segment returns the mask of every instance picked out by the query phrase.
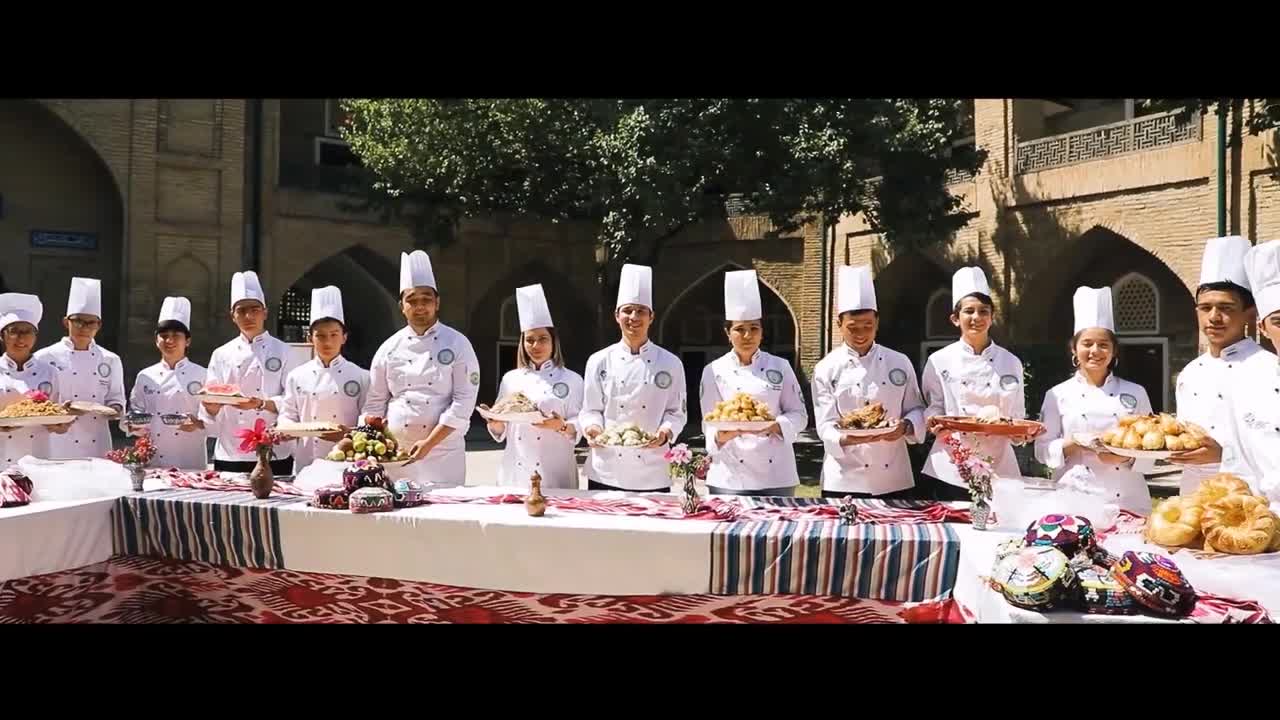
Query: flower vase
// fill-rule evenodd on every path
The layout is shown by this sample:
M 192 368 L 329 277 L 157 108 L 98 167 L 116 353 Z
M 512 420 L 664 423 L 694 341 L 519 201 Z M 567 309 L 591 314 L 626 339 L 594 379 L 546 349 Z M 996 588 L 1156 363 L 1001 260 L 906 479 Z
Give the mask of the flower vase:
M 124 466 L 129 471 L 133 492 L 142 492 L 145 478 L 145 468 L 142 464 L 136 463 L 129 463 Z
M 696 513 L 700 507 L 701 501 L 696 489 L 695 480 L 692 475 L 687 475 L 684 480 L 682 504 L 683 511 L 687 516 Z
M 270 463 L 271 450 L 268 446 L 259 449 L 257 463 L 249 477 L 252 492 L 257 499 L 266 499 L 272 494 L 274 479 Z
M 986 530 L 988 524 L 990 513 L 990 506 L 985 499 L 979 499 L 973 503 L 971 511 L 971 525 L 976 530 Z

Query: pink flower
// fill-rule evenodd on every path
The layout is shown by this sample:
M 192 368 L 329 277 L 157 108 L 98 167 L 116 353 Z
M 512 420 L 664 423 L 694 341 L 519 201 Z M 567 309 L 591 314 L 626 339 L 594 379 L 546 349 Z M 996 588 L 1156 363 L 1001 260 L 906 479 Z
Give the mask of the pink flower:
M 682 464 L 687 463 L 692 459 L 692 454 L 687 445 L 682 443 L 672 447 L 664 454 L 664 460 L 670 463 Z
M 43 391 L 37 390 L 33 390 L 26 393 L 26 396 L 30 401 L 40 403 L 49 401 L 49 395 Z

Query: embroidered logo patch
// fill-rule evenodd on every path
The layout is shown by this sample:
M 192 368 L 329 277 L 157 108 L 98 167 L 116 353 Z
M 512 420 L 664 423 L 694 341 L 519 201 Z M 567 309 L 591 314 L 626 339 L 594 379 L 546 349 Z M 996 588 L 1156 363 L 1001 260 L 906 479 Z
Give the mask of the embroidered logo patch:
M 889 374 L 889 379 L 892 384 L 899 387 L 904 386 L 907 380 L 907 375 L 905 371 L 900 368 L 893 368 Z
M 480 376 L 478 371 L 470 373 L 470 381 L 472 385 L 478 385 Z
M 1020 385 L 1020 381 L 1018 377 L 1009 373 L 1008 375 L 1002 375 L 1000 379 L 1000 385 L 1003 390 L 1010 391 L 1015 389 Z
M 110 365 L 104 361 L 97 366 L 97 372 L 101 377 L 106 378 L 110 375 Z
M 450 349 L 447 348 L 440 351 L 437 356 L 438 362 L 443 365 L 448 365 L 452 364 L 455 358 L 455 353 Z
M 770 369 L 766 371 L 766 379 L 772 384 L 781 384 L 783 379 L 783 373 L 776 369 Z
M 601 368 L 598 373 L 601 380 L 603 380 L 607 378 L 607 370 L 603 368 Z
M 361 389 L 360 384 L 356 381 L 352 380 L 345 383 L 343 387 L 344 393 L 349 397 L 357 397 L 359 394 Z
M 1127 410 L 1133 410 L 1137 405 L 1137 398 L 1133 395 L 1126 393 L 1122 393 L 1120 396 L 1120 402 Z
M 186 388 L 187 392 L 191 395 L 195 395 L 199 393 L 202 389 L 202 383 L 194 380 L 187 384 Z
M 654 378 L 654 384 L 661 389 L 666 389 L 670 387 L 672 380 L 671 374 L 666 371 L 659 371 Z
M 276 372 L 280 370 L 282 366 L 282 360 L 277 357 L 271 357 L 266 360 L 265 367 L 269 372 Z
M 555 396 L 562 399 L 567 397 L 569 393 L 569 386 L 563 382 L 558 382 L 554 384 L 552 389 Z
M 52 384 L 48 381 L 39 383 L 38 388 L 41 392 L 48 394 L 52 392 Z

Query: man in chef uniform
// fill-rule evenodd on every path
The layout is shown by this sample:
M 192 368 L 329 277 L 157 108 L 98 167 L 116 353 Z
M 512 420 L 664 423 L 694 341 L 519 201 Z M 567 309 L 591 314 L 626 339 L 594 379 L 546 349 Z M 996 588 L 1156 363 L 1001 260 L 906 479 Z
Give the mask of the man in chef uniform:
M 703 415 L 713 412 L 718 402 L 731 400 L 741 392 L 766 406 L 776 420 L 763 430 L 716 430 L 703 423 L 706 448 L 713 461 L 705 481 L 712 494 L 792 496 L 800 482 L 793 445 L 798 433 L 807 426 L 808 415 L 800 385 L 789 361 L 759 349 L 763 341 L 763 313 L 757 273 L 753 270 L 725 272 L 724 286 L 725 326 L 731 349 L 703 369 L 700 386 L 700 402 Z
M 333 285 L 312 290 L 309 335 L 314 357 L 290 373 L 287 379 L 279 421 L 299 423 L 326 421 L 339 425 L 341 430 L 319 437 L 302 437 L 297 442 L 294 453 L 295 472 L 299 472 L 316 459 L 323 459 L 350 428 L 355 426 L 368 394 L 369 372 L 344 358 L 341 353 L 347 337 L 341 290 Z
M 1223 470 L 1247 480 L 1255 492 L 1259 492 L 1269 499 L 1273 510 L 1280 510 L 1280 359 L 1272 352 L 1261 350 L 1236 366 L 1231 372 L 1225 395 L 1232 445 L 1222 458 Z M 1245 256 L 1244 264 L 1256 303 L 1259 319 L 1259 333 L 1269 340 L 1273 348 L 1280 348 L 1280 241 L 1272 241 L 1254 246 Z
M 584 402 L 579 424 L 591 444 L 586 470 L 589 489 L 647 492 L 669 492 L 672 484 L 667 463 L 663 458 L 665 447 L 681 433 L 687 420 L 687 393 L 682 363 L 675 355 L 651 342 L 647 334 L 654 318 L 652 295 L 652 268 L 627 263 L 622 269 L 615 309 L 615 319 L 621 331 L 621 341 L 590 355 L 584 373 Z M 655 437 L 648 446 L 635 448 L 601 447 L 593 442 L 602 432 L 624 423 L 631 423 Z
M 146 435 L 152 440 L 158 452 L 152 465 L 159 467 L 174 467 L 185 470 L 206 470 L 208 466 L 205 424 L 199 419 L 200 403 L 197 395 L 204 386 L 207 369 L 189 359 L 191 302 L 185 297 L 166 297 L 163 301 L 155 331 L 156 346 L 162 356 L 159 362 L 138 372 L 129 400 L 130 413 L 145 413 L 151 417 L 146 424 L 129 424 L 127 414 L 121 421 L 122 429 L 135 436 Z
M 843 342 L 815 366 L 812 384 L 817 429 L 825 450 L 822 474 L 823 497 L 902 498 L 910 494 L 916 485 L 906 444 L 923 442 L 925 435 L 924 402 L 912 362 L 906 355 L 877 344 L 878 312 L 871 267 L 841 266 L 838 273 L 837 318 Z M 866 438 L 845 435 L 836 426 L 842 415 L 879 401 L 889 419 L 898 421 L 891 433 Z
M 61 376 L 54 402 L 86 402 L 110 407 L 123 414 L 125 403 L 122 362 L 117 354 L 98 345 L 94 339 L 102 325 L 101 281 L 93 278 L 72 277 L 66 315 L 62 321 L 69 335 L 35 353 L 35 357 L 53 365 Z M 76 420 L 68 432 L 50 437 L 50 457 L 54 459 L 102 457 L 113 448 L 108 416 L 87 412 Z
M 4 347 L 4 354 L 0 359 L 0 374 L 4 379 L 6 400 L 3 405 L 24 399 L 25 394 L 32 391 L 42 391 L 52 399 L 56 397 L 60 381 L 57 369 L 49 363 L 34 357 L 33 352 L 43 311 L 42 304 L 37 296 L 18 293 L 0 293 L 0 340 Z M 28 455 L 38 458 L 49 458 L 49 433 L 58 434 L 66 433 L 72 425 L 7 427 L 0 418 L 0 460 L 7 467 Z
M 460 486 L 466 482 L 465 438 L 476 401 L 480 376 L 477 357 L 469 340 L 461 333 L 439 321 L 440 296 L 429 256 L 420 249 L 401 257 L 400 288 L 401 309 L 408 325 L 383 343 L 374 356 L 370 370 L 370 385 L 360 421 L 385 417 L 387 426 L 400 444 L 408 448 L 415 461 L 406 468 L 414 479 L 441 487 Z
M 1208 341 L 1208 351 L 1189 363 L 1176 378 L 1176 408 L 1179 419 L 1196 424 L 1206 431 L 1221 448 L 1230 448 L 1235 444 L 1230 435 L 1230 421 L 1225 415 L 1224 386 L 1235 373 L 1237 366 L 1262 349 L 1254 340 L 1246 336 L 1246 328 L 1256 317 L 1256 308 L 1244 262 L 1245 256 L 1252 246 L 1247 239 L 1239 236 L 1211 238 L 1206 244 L 1196 296 L 1196 312 L 1200 330 Z M 1170 461 L 1181 465 L 1180 493 L 1185 495 L 1195 491 L 1203 480 L 1219 472 L 1220 464 L 1209 459 L 1221 454 L 1218 448 L 1206 447 L 1173 455 Z
M 265 325 L 268 315 L 265 294 L 255 271 L 246 271 L 233 274 L 230 297 L 230 315 L 240 332 L 235 338 L 213 351 L 206 376 L 206 385 L 234 384 L 247 399 L 237 405 L 202 403 L 201 419 L 217 439 L 214 452 L 214 470 L 229 472 L 252 472 L 258 456 L 253 449 L 242 453 L 236 431 L 253 428 L 258 419 L 263 419 L 267 427 L 274 426 L 283 398 L 285 378 L 300 363 L 292 357 L 288 346 L 268 332 Z M 271 472 L 278 477 L 293 474 L 293 441 L 286 441 L 274 447 L 275 459 L 271 461 Z

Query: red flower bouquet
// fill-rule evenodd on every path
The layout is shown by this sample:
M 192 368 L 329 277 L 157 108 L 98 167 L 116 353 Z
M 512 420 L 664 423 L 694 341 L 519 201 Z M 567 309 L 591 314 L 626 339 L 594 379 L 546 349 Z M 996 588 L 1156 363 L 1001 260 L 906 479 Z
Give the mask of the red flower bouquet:
M 145 466 L 155 457 L 157 450 L 153 442 L 146 437 L 139 437 L 132 445 L 111 451 L 106 454 L 106 458 L 115 462 L 125 465 L 132 465 Z
M 267 428 L 264 419 L 258 417 L 252 429 L 241 429 L 236 432 L 236 437 L 241 440 L 239 448 L 240 452 L 257 452 L 261 457 L 264 453 L 273 452 L 273 447 L 283 442 L 283 437 L 277 433 L 271 428 Z

